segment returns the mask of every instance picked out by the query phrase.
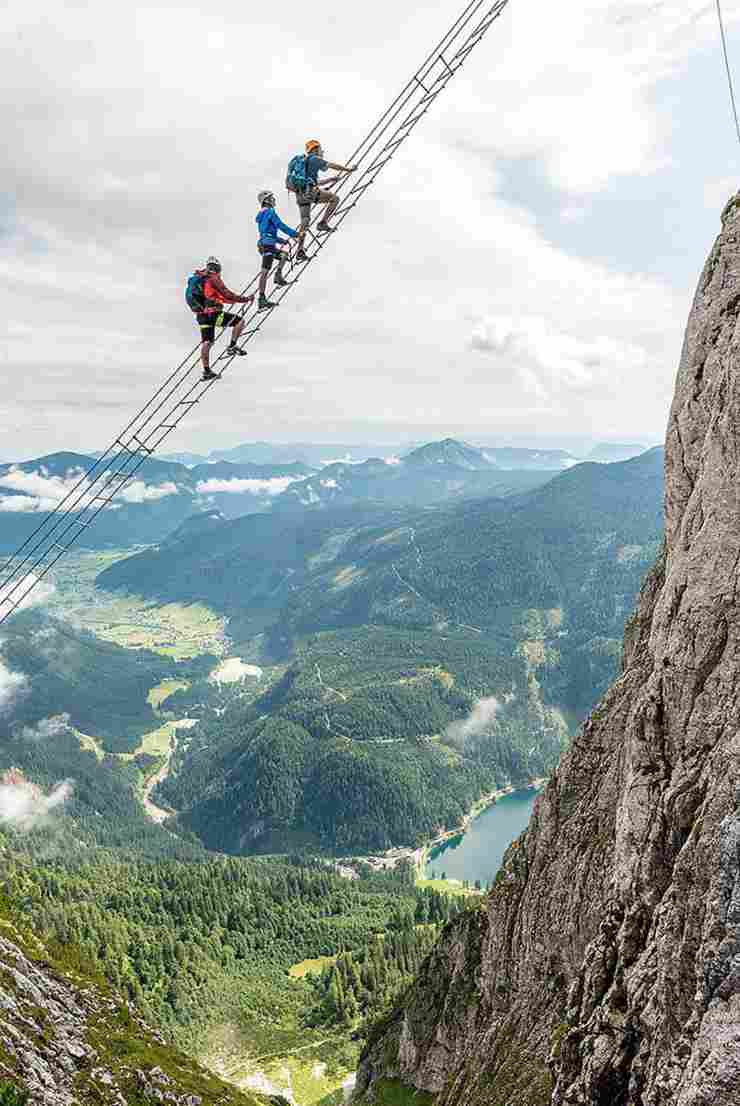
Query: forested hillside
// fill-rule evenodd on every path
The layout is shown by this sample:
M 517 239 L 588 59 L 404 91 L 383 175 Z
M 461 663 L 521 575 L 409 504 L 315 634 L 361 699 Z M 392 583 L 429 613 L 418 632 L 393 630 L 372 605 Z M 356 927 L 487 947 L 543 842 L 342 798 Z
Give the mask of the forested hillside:
M 617 669 L 620 637 L 646 568 L 661 540 L 662 455 L 658 449 L 621 465 L 578 465 L 541 488 L 510 501 L 481 500 L 453 510 L 385 511 L 374 506 L 308 511 L 299 519 L 277 514 L 213 523 L 111 567 L 100 582 L 170 599 L 201 599 L 230 614 L 229 632 L 268 662 L 283 664 L 284 676 L 261 700 L 214 705 L 198 681 L 171 703 L 198 718 L 158 795 L 179 813 L 177 826 L 195 831 L 208 846 L 234 853 L 278 850 L 299 845 L 343 851 L 366 851 L 411 844 L 443 827 L 454 826 L 479 795 L 511 781 L 517 783 L 551 771 L 563 747 L 571 721 L 591 708 Z M 457 743 L 451 736 L 480 699 L 497 701 L 485 726 Z
M 209 847 L 229 852 L 277 851 L 297 845 L 348 852 L 368 852 L 414 842 L 457 824 L 482 792 L 547 774 L 556 762 L 568 733 L 561 713 L 543 706 L 536 681 L 524 656 L 487 638 L 451 631 L 446 634 L 371 627 L 312 636 L 302 643 L 285 675 L 267 694 L 249 705 L 235 701 L 225 709 L 194 706 L 199 687 L 172 699 L 200 717 L 199 725 L 189 733 L 187 751 L 177 756 L 170 777 L 158 790 L 159 797 L 180 812 L 178 825 L 194 830 Z M 481 698 L 496 702 L 484 724 L 458 736 L 456 728 Z
M 369 1019 L 388 1010 L 435 939 L 440 927 L 465 908 L 466 899 L 415 887 L 410 869 L 385 875 L 348 873 L 354 878 L 341 877 L 323 862 L 304 858 L 249 861 L 204 858 L 196 862 L 126 860 L 116 851 L 94 850 L 76 859 L 48 847 L 52 839 L 48 829 L 46 849 L 0 832 L 1 892 L 13 905 L 19 925 L 32 927 L 64 965 L 103 977 L 119 997 L 132 1002 L 148 1023 L 192 1053 L 209 1056 L 215 1039 L 228 1038 L 248 1070 L 250 1058 L 296 1050 L 306 1054 L 310 1067 L 320 1063 L 339 1083 L 355 1065 L 358 1047 L 349 1040 L 349 1030 L 362 1039 Z M 127 1052 L 139 1058 L 145 1046 L 131 1039 Z M 128 1037 L 144 1036 L 129 1019 Z M 341 1093 L 321 1101 L 342 1101 Z M 197 1091 L 206 1081 L 202 1079 L 190 1088 Z
M 4 1106 L 65 1106 L 73 1102 L 112 1106 L 159 1101 L 182 1106 L 285 1106 L 284 1100 L 243 1093 L 221 1081 L 171 1045 L 143 1019 L 140 1012 L 92 972 L 91 964 L 73 944 L 42 943 L 5 893 L 11 889 L 5 883 L 0 896 L 0 1103 Z M 6 865 L 14 866 L 0 838 L 0 854 Z

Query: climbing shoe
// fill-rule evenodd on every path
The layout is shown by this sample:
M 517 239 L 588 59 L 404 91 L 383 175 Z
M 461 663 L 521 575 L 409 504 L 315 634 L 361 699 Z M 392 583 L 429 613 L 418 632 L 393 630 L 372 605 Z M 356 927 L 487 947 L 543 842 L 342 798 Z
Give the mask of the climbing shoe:
M 209 369 L 205 370 L 204 371 L 200 381 L 205 382 L 221 379 L 220 374 L 216 373 Z
M 305 262 L 309 260 L 308 256 L 304 249 L 299 249 L 296 254 L 295 259 L 298 262 Z
M 276 276 L 274 282 L 276 287 L 285 287 L 289 286 L 292 282 L 287 280 L 281 276 Z
M 328 224 L 322 221 L 318 223 L 316 228 L 319 233 L 326 234 L 330 234 L 335 232 L 337 228 L 332 227 Z
M 279 305 L 275 302 L 269 300 L 265 295 L 260 295 L 258 302 L 258 310 L 264 310 L 271 309 Z
M 247 351 L 241 348 L 232 342 L 227 348 L 226 352 L 228 356 L 247 356 Z

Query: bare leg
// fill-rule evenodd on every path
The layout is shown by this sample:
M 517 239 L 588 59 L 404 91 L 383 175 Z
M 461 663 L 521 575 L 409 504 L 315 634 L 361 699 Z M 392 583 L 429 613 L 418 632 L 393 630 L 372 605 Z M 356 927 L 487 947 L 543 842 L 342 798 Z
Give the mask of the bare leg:
M 231 344 L 235 344 L 241 335 L 244 329 L 245 323 L 245 319 L 241 318 L 234 326 L 232 329 L 232 335 Z
M 340 197 L 335 194 L 330 193 L 331 198 L 326 201 L 321 201 L 326 203 L 326 208 L 318 225 L 319 228 L 325 227 L 329 226 L 328 220 L 333 216 L 340 202 Z
M 208 372 L 210 368 L 209 358 L 212 342 L 208 340 L 204 340 L 201 345 L 201 359 L 204 372 Z

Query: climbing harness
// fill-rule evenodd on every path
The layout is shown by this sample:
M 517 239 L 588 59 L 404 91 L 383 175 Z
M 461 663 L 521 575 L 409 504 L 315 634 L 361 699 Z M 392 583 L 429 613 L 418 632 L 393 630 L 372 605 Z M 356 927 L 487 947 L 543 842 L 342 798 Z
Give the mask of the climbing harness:
M 20 607 L 38 582 L 42 580 L 99 514 L 114 501 L 143 465 L 206 394 L 214 380 L 201 380 L 199 357 L 200 345 L 196 345 L 171 373 L 147 403 L 35 529 L 0 569 L 0 625 Z M 358 167 L 355 174 L 344 176 L 335 190 L 341 197 L 333 222 L 338 230 L 373 184 L 507 6 L 509 0 L 472 0 L 346 161 Z M 275 307 L 279 306 L 333 237 L 329 234 L 318 235 L 309 226 L 304 244 L 305 260 L 293 280 L 275 292 Z M 260 311 L 257 303 L 244 306 L 236 313 L 247 322 L 241 337 L 242 347 L 254 339 L 275 310 Z M 222 377 L 236 355 L 225 348 L 216 360 L 225 362 L 218 375 Z M 241 292 L 246 296 L 257 289 L 259 272 Z M 318 226 L 319 214 L 311 224 Z

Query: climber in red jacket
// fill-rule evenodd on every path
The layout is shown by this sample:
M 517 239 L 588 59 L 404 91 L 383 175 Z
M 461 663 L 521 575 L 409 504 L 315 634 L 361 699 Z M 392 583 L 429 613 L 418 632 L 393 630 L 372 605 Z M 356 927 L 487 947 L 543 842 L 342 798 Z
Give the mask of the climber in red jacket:
M 197 322 L 201 332 L 201 357 L 204 381 L 219 379 L 219 375 L 210 369 L 210 350 L 215 338 L 216 327 L 231 327 L 233 331 L 231 341 L 226 351 L 228 356 L 245 356 L 247 352 L 236 344 L 244 328 L 244 319 L 237 315 L 223 310 L 223 305 L 236 303 L 251 304 L 254 300 L 254 295 L 241 296 L 228 289 L 221 277 L 221 262 L 213 256 L 208 258 L 205 269 L 195 271 L 194 275 L 196 287 L 192 296 L 189 288 L 188 301 L 196 313 Z

